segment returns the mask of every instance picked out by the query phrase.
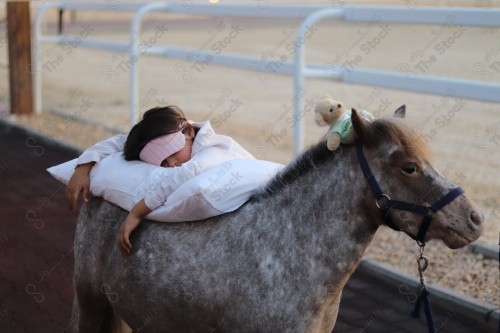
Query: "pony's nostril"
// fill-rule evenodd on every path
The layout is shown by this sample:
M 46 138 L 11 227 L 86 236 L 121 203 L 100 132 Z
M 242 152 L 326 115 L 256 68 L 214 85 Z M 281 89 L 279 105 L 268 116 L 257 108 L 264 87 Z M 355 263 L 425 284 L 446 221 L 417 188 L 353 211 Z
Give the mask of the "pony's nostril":
M 470 215 L 470 220 L 476 225 L 481 225 L 483 220 L 483 219 L 482 215 L 478 212 L 476 211 L 472 211 Z

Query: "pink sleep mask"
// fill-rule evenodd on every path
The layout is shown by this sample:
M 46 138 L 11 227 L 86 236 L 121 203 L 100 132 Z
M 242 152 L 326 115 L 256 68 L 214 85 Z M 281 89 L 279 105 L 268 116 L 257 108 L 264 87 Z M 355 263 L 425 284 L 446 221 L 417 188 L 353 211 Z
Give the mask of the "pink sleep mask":
M 184 148 L 186 143 L 185 140 L 185 136 L 182 132 L 182 130 L 163 136 L 157 138 L 149 142 L 141 151 L 139 155 L 140 159 L 143 161 L 154 165 L 161 166 L 161 163 L 168 157 L 178 152 Z

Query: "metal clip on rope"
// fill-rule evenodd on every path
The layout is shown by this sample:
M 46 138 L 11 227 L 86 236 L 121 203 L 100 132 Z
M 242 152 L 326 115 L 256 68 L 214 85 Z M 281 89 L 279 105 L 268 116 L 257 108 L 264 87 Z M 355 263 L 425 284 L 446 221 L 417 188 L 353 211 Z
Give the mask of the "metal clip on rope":
M 428 266 L 429 262 L 429 258 L 423 255 L 425 245 L 424 245 L 420 247 L 420 255 L 417 259 L 417 262 L 420 279 L 421 285 L 421 289 L 427 289 L 427 285 L 426 285 L 424 273 Z

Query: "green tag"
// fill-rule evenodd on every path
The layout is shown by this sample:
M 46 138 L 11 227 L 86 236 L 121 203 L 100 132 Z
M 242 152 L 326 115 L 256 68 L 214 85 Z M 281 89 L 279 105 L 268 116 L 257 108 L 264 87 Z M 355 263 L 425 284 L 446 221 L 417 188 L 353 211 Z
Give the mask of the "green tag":
M 336 132 L 340 134 L 341 139 L 346 139 L 350 133 L 352 129 L 352 125 L 351 120 L 352 119 L 348 118 L 336 123 L 330 128 L 330 132 Z

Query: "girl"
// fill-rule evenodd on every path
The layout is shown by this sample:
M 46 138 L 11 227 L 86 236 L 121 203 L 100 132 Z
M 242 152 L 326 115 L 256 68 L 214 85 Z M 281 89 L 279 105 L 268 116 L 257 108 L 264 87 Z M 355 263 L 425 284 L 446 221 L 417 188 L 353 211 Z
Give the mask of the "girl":
M 84 200 L 88 202 L 88 197 L 90 184 L 89 175 L 93 166 L 105 157 L 116 152 L 123 151 L 125 160 L 141 160 L 148 163 L 167 168 L 175 168 L 174 170 L 156 169 L 149 177 L 151 181 L 150 191 L 132 209 L 120 228 L 117 240 L 118 245 L 124 254 L 129 254 L 132 247 L 129 238 L 133 230 L 139 225 L 141 218 L 164 203 L 169 195 L 178 187 L 188 180 L 209 168 L 228 160 L 237 158 L 250 159 L 256 159 L 232 139 L 226 136 L 215 134 L 208 121 L 197 123 L 187 121 L 181 109 L 175 106 L 162 107 L 154 108 L 144 113 L 143 119 L 132 128 L 128 136 L 121 134 L 100 142 L 88 149 L 79 157 L 77 166 L 67 186 L 66 195 L 71 211 L 75 211 L 79 195 L 82 192 Z

